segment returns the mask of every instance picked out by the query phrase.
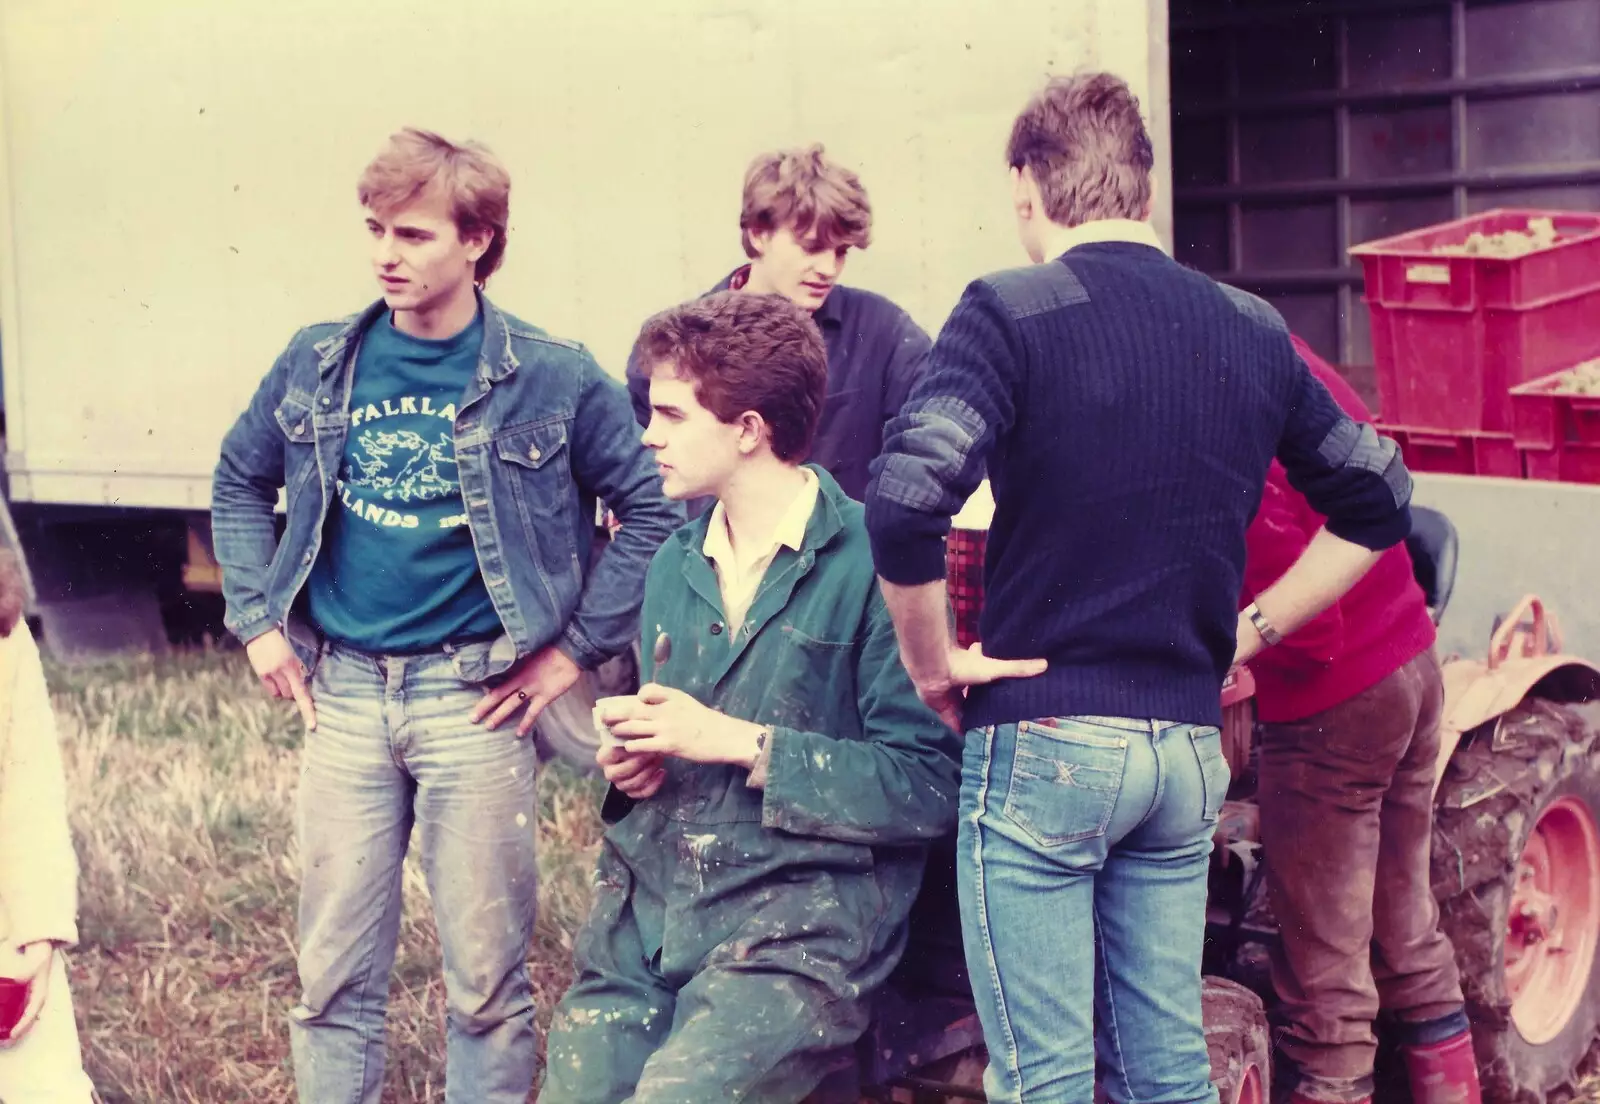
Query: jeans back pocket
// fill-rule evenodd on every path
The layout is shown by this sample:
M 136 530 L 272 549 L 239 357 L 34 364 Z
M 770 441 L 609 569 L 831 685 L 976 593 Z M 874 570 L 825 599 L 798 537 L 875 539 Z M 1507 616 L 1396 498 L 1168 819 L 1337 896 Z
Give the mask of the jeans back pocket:
M 1202 799 L 1202 817 L 1208 824 L 1217 820 L 1231 781 L 1231 772 L 1222 748 L 1220 729 L 1210 726 L 1201 726 L 1190 729 L 1190 739 L 1197 759 L 1203 786 Z
M 1018 723 L 1003 814 L 1043 847 L 1056 847 L 1102 835 L 1108 828 L 1121 791 L 1127 758 L 1128 736 L 1124 733 L 1059 719 L 1052 723 L 1026 722 Z

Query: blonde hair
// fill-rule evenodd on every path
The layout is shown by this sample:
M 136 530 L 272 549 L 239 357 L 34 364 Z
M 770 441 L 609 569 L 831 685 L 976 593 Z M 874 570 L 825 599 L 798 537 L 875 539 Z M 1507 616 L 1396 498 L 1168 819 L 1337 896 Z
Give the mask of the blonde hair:
M 740 220 L 741 243 L 748 257 L 758 257 L 751 235 L 789 228 L 799 238 L 812 237 L 823 249 L 847 246 L 864 249 L 870 244 L 871 209 L 867 194 L 857 175 L 827 158 L 821 143 L 807 147 L 767 152 L 755 157 L 746 171 Z
M 358 182 L 358 199 L 363 206 L 385 213 L 408 204 L 432 188 L 448 200 L 458 232 L 464 237 L 487 231 L 492 235 L 488 247 L 475 264 L 475 282 L 482 287 L 501 263 L 505 251 L 509 210 L 510 177 L 504 166 L 486 145 L 476 142 L 454 143 L 431 131 L 408 127 L 391 136 L 383 150 L 367 165 Z

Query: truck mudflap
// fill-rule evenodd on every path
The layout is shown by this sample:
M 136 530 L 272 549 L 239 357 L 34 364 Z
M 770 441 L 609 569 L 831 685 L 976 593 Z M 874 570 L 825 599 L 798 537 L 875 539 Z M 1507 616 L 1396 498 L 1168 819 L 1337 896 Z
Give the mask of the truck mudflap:
M 1435 790 L 1463 735 L 1509 712 L 1530 694 L 1557 702 L 1583 702 L 1600 698 L 1600 669 L 1585 659 L 1563 654 L 1558 620 L 1535 595 L 1526 595 L 1494 629 L 1484 661 L 1452 658 L 1442 666 L 1445 700 L 1440 749 L 1435 772 Z

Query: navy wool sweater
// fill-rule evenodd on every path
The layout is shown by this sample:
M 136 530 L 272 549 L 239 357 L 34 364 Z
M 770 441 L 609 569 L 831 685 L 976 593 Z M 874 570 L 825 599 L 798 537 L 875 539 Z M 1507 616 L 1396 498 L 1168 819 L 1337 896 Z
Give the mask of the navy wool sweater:
M 1393 546 L 1409 534 L 1411 481 L 1392 442 L 1350 419 L 1296 354 L 1283 319 L 1267 303 L 1182 267 L 1156 248 L 1130 241 L 1078 245 L 1052 262 L 993 274 L 969 285 L 937 339 L 928 369 L 889 428 L 865 503 L 877 570 L 889 582 L 914 586 L 944 577 L 943 541 L 952 518 L 988 471 L 996 503 L 985 563 L 986 599 L 980 627 L 986 653 L 1003 658 L 1046 658 L 1051 666 L 1044 676 L 972 689 L 965 720 L 970 727 L 1071 715 L 1095 715 L 1219 725 L 1220 687 L 1233 656 L 1247 529 L 1259 505 L 1269 463 L 1275 457 L 1334 534 L 1374 550 Z

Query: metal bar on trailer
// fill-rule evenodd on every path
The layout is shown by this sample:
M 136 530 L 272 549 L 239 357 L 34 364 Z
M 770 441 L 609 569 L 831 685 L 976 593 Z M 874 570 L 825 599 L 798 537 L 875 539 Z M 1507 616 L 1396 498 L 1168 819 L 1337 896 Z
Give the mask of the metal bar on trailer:
M 1351 335 L 1352 295 L 1349 283 L 1341 281 L 1337 282 L 1335 355 L 1339 364 L 1351 361 Z M 1335 176 L 1341 183 L 1349 180 L 1351 168 L 1351 112 L 1348 104 L 1341 103 L 1335 110 Z M 1335 199 L 1335 263 L 1346 264 L 1350 244 L 1352 218 L 1351 199 L 1348 191 L 1341 191 Z M 1337 88 L 1343 93 L 1350 86 L 1350 59 L 1349 18 L 1341 16 L 1338 20 L 1335 43 Z
M 1305 2 L 1279 8 L 1253 7 L 1246 9 L 1223 9 L 1173 20 L 1171 26 L 1174 31 L 1204 30 L 1287 22 L 1321 16 L 1384 15 L 1415 11 L 1437 10 L 1448 6 L 1452 0 L 1322 0 L 1322 2 Z
M 1453 172 L 1459 175 L 1468 172 L 1468 130 L 1467 93 L 1458 91 L 1450 100 L 1451 130 L 1451 163 Z M 1452 76 L 1456 81 L 1465 82 L 1467 75 L 1467 20 L 1464 0 L 1454 0 L 1451 11 L 1451 54 Z M 1467 185 L 1458 182 L 1452 189 L 1453 216 L 1458 219 L 1467 215 Z
M 1578 185 L 1600 183 L 1600 159 L 1560 165 L 1515 166 L 1372 180 L 1310 180 L 1288 184 L 1236 185 L 1201 185 L 1175 189 L 1174 203 L 1211 204 L 1242 201 L 1331 197 L 1346 193 L 1354 197 L 1392 197 L 1448 190 L 1458 186 L 1485 189 Z
M 1248 290 L 1259 289 L 1280 291 L 1331 289 L 1360 286 L 1363 282 L 1363 274 L 1360 268 L 1329 268 L 1294 270 L 1249 270 L 1215 271 L 1206 273 L 1213 279 Z
M 1460 95 L 1479 99 L 1497 99 L 1552 92 L 1576 92 L 1600 87 L 1600 66 L 1590 65 L 1536 74 L 1485 77 L 1455 76 L 1449 79 L 1389 88 L 1323 90 L 1283 93 L 1269 99 L 1235 97 L 1183 104 L 1181 111 L 1186 118 L 1226 115 L 1232 113 L 1254 116 L 1295 113 L 1342 106 L 1364 108 L 1447 102 Z

